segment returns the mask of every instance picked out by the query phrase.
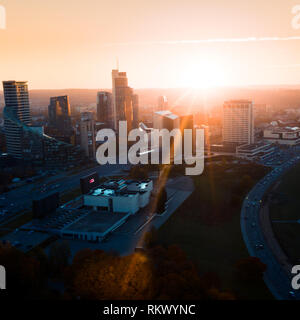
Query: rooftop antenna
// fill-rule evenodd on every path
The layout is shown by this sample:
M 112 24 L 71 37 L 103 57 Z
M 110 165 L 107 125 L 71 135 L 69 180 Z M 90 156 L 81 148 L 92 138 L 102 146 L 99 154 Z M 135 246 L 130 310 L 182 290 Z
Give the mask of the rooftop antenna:
M 119 70 L 119 61 L 118 56 L 116 60 L 117 64 L 117 70 Z

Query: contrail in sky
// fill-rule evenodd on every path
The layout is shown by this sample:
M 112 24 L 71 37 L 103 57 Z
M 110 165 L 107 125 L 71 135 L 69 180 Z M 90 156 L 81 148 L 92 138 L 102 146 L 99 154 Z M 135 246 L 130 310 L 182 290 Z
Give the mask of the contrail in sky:
M 131 42 L 109 43 L 103 45 L 109 47 L 115 46 L 148 45 L 177 45 L 194 44 L 217 43 L 234 43 L 251 42 L 255 42 L 278 41 L 289 41 L 300 40 L 300 36 L 289 36 L 287 37 L 257 37 L 235 38 L 213 38 L 209 39 L 191 40 L 183 40 L 161 41 L 153 41 Z

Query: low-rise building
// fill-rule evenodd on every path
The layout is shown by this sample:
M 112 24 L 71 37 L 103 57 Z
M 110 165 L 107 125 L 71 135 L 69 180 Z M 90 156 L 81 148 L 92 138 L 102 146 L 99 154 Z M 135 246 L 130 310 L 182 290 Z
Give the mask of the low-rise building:
M 141 209 L 148 205 L 153 188 L 153 184 L 152 180 L 141 181 L 137 181 L 127 180 L 119 179 L 121 180 L 111 180 L 98 186 L 91 190 L 88 194 L 84 195 L 84 206 L 93 208 L 95 210 L 102 211 L 106 211 L 114 213 L 128 213 L 133 214 L 137 213 Z
M 270 143 L 266 143 L 260 142 L 258 143 L 241 145 L 236 148 L 236 153 L 237 157 L 253 161 L 253 160 L 257 160 L 261 161 L 266 159 L 270 157 L 274 152 L 276 148 Z
M 270 126 L 264 130 L 264 135 L 263 133 L 264 140 L 273 143 L 292 146 L 300 144 L 300 128 L 298 127 L 278 127 Z

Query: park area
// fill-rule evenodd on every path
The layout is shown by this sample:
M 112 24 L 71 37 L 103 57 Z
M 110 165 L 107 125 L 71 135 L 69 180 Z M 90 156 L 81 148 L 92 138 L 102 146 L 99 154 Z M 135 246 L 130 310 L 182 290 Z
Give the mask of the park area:
M 158 242 L 164 245 L 176 245 L 183 249 L 191 260 L 196 264 L 201 273 L 214 273 L 220 278 L 222 289 L 230 291 L 239 299 L 273 299 L 262 279 L 255 281 L 242 281 L 237 272 L 237 262 L 250 257 L 243 241 L 240 226 L 240 212 L 243 199 L 255 183 L 267 173 L 269 169 L 250 163 L 240 163 L 233 159 L 225 157 L 216 161 L 207 162 L 204 172 L 201 176 L 194 177 L 195 191 L 158 231 Z
M 272 202 L 270 206 L 270 216 L 274 233 L 281 247 L 284 251 L 292 264 L 299 264 L 300 260 L 300 209 L 299 185 L 300 171 L 300 163 L 284 175 L 279 184 L 273 191 Z

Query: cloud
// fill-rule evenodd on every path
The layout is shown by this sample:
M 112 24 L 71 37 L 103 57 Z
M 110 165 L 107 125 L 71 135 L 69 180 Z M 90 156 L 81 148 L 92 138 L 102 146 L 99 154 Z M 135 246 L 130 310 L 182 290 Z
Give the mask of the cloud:
M 153 41 L 131 42 L 109 43 L 103 45 L 107 47 L 118 46 L 132 46 L 137 45 L 135 46 L 152 45 L 177 45 L 194 44 L 217 43 L 233 43 L 252 42 L 256 42 L 279 41 L 291 41 L 300 40 L 300 36 L 289 36 L 285 37 L 257 37 L 235 38 L 213 38 L 209 39 L 189 40 L 184 40 L 162 41 Z
M 283 68 L 281 69 L 292 68 L 300 68 L 300 64 L 287 64 L 285 65 L 275 65 L 265 66 L 265 68 L 281 68 L 279 69 Z

